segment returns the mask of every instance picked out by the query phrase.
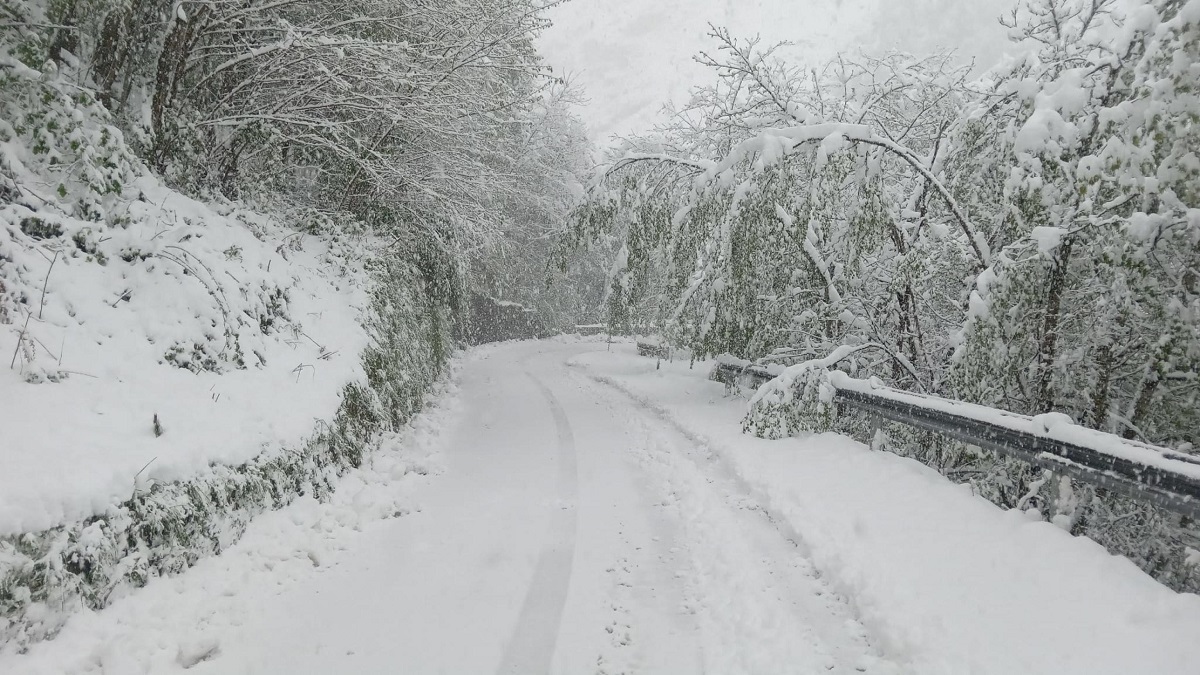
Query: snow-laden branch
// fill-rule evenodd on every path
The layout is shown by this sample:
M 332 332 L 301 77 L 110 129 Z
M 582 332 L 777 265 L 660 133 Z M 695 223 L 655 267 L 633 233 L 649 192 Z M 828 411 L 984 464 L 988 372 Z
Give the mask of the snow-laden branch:
M 890 151 L 903 159 L 921 174 L 939 193 L 958 222 L 973 250 L 981 268 L 986 267 L 990 264 L 990 252 L 986 241 L 971 224 L 962 209 L 947 188 L 920 160 L 913 152 L 888 139 L 873 134 L 873 138 L 853 139 L 847 140 L 878 146 Z
M 788 366 L 780 371 L 773 371 L 774 378 L 764 383 L 756 392 L 747 405 L 747 409 L 753 409 L 758 402 L 768 396 L 779 394 L 784 395 L 789 392 L 795 380 L 810 371 L 817 370 L 825 370 L 831 368 L 842 361 L 864 350 L 883 348 L 877 343 L 867 343 L 858 345 L 843 345 L 838 347 L 825 357 L 806 361 Z
M 816 247 L 812 227 L 806 229 L 802 247 L 804 251 L 825 281 L 828 301 L 832 304 L 837 304 L 841 302 L 841 297 L 835 285 L 828 265 Z M 794 229 L 794 219 L 778 202 L 775 206 L 775 214 L 790 231 Z
M 680 165 L 701 172 L 710 170 L 713 165 L 712 161 L 698 160 L 692 160 L 659 153 L 628 153 L 614 163 L 606 173 L 610 174 L 637 163 L 648 161 Z
M 768 130 L 757 136 L 741 142 L 721 161 L 711 165 L 696 181 L 696 188 L 700 190 L 752 155 L 760 156 L 755 168 L 767 168 L 793 153 L 799 147 L 818 144 L 830 152 L 839 149 L 839 140 L 851 143 L 861 143 L 882 148 L 899 157 L 919 172 L 934 188 L 944 200 L 967 239 L 981 268 L 990 265 L 990 254 L 986 242 L 971 223 L 945 184 L 935 176 L 913 151 L 877 134 L 870 126 L 858 124 L 834 123 L 821 123 Z

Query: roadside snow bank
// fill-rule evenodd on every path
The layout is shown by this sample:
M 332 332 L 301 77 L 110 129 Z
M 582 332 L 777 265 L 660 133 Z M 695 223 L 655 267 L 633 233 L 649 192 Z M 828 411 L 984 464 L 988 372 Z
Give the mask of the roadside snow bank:
M 629 393 L 714 452 L 733 474 L 757 494 L 772 516 L 796 531 L 815 565 L 837 590 L 845 594 L 888 657 L 910 664 L 916 673 L 1032 673 L 1194 673 L 1200 660 L 1200 598 L 1160 586 L 1128 560 L 1108 554 L 1100 545 L 1014 511 L 1003 511 L 916 461 L 875 451 L 839 435 L 829 434 L 769 441 L 740 433 L 746 400 L 725 397 L 723 385 L 706 380 L 711 364 L 661 363 L 635 356 L 630 345 L 575 358 L 588 373 Z
M 305 495 L 282 509 L 261 515 L 250 524 L 241 540 L 222 554 L 198 562 L 187 574 L 153 579 L 137 593 L 121 599 L 101 612 L 83 610 L 72 618 L 54 640 L 30 645 L 26 654 L 18 654 L 16 644 L 0 647 L 0 672 L 13 675 L 84 673 L 180 673 L 219 655 L 226 639 L 241 630 L 241 624 L 256 607 L 289 586 L 306 583 L 336 564 L 354 540 L 392 518 L 401 517 L 419 508 L 412 495 L 415 488 L 427 482 L 426 476 L 440 472 L 443 431 L 460 413 L 456 367 L 452 362 L 449 375 L 435 385 L 429 404 L 397 432 L 384 434 L 377 449 L 363 465 L 336 480 L 332 494 L 324 502 Z
M 0 639 L 25 644 L 53 635 L 73 611 L 102 607 L 155 576 L 179 572 L 235 543 L 253 517 L 303 498 L 327 499 L 337 477 L 360 465 L 382 431 L 397 430 L 418 410 L 451 351 L 458 272 L 416 232 L 403 253 L 383 248 L 372 234 L 377 229 L 321 204 L 306 206 L 304 191 L 275 192 L 264 182 L 249 203 L 190 199 L 155 177 L 116 126 L 97 96 L 51 62 L 44 73 L 0 55 L 4 94 L 0 99 L 0 350 L 10 362 L 0 375 Z M 204 161 L 184 153 L 178 161 Z
M 230 203 L 206 204 L 187 198 L 142 171 L 116 195 L 108 195 L 109 220 L 86 220 L 49 202 L 33 208 L 34 199 L 0 205 L 0 348 L 13 362 L 0 375 L 0 640 L 25 644 L 53 635 L 71 613 L 83 607 L 97 609 L 157 575 L 177 573 L 236 542 L 253 517 L 304 496 L 325 499 L 336 477 L 359 465 L 379 432 L 398 428 L 421 406 L 427 387 L 440 373 L 451 346 L 449 309 L 414 262 L 380 254 L 362 225 L 300 209 L 278 209 L 270 216 Z M 22 175 L 23 184 L 36 184 L 36 176 Z
M 330 394 L 330 407 L 312 421 L 311 432 L 290 445 L 276 441 L 264 447 L 245 446 L 246 462 L 223 464 L 215 461 L 178 480 L 139 479 L 124 502 L 97 505 L 103 512 L 49 528 L 0 538 L 0 640 L 26 644 L 54 635 L 75 610 L 101 608 L 156 576 L 178 573 L 234 544 L 255 516 L 287 505 L 297 498 L 329 499 L 337 477 L 360 465 L 375 447 L 379 432 L 398 429 L 422 406 L 428 387 L 442 372 L 450 345 L 448 308 L 430 293 L 424 278 L 414 265 L 396 257 L 372 260 L 369 309 L 361 319 L 365 346 L 347 370 L 364 374 Z M 264 384 L 264 396 L 280 396 L 283 387 L 272 391 L 269 377 Z M 157 439 L 169 450 L 170 430 Z

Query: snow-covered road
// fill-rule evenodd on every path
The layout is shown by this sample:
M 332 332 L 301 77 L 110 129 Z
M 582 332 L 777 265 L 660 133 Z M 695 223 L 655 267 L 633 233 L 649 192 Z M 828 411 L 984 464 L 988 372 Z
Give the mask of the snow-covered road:
M 737 423 L 744 404 L 685 363 L 661 364 L 632 355 L 632 345 L 564 340 L 487 346 L 462 358 L 456 377 L 404 434 L 387 439 L 368 465 L 344 477 L 330 503 L 306 499 L 255 520 L 239 544 L 177 577 L 158 579 L 99 613 L 80 612 L 57 639 L 33 646 L 27 655 L 0 652 L 0 673 L 18 673 L 531 673 L 1194 673 L 1199 660 L 1200 598 L 1172 593 L 1095 544 L 1014 512 L 1004 512 L 916 463 L 830 435 L 773 442 L 742 436 Z
M 222 654 L 194 671 L 217 673 L 379 672 L 438 673 L 798 672 L 813 673 L 894 672 L 881 665 L 847 607 L 817 580 L 803 554 L 691 443 L 626 396 L 567 365 L 570 356 L 606 347 L 602 344 L 527 343 L 494 349 L 466 365 L 461 377 L 462 408 L 443 445 L 445 471 L 418 496 L 421 511 L 387 524 L 312 583 L 291 588 L 253 612 L 234 639 L 222 641 Z

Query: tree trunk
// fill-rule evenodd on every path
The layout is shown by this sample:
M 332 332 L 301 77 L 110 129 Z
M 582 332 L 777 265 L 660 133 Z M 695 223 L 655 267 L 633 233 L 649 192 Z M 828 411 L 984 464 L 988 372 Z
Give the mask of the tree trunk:
M 1091 426 L 1098 430 L 1104 430 L 1107 425 L 1113 355 L 1112 342 L 1099 346 L 1096 362 L 1099 377 L 1093 399 L 1093 405 Z
M 78 37 L 79 33 L 76 27 L 76 2 L 70 1 L 57 6 L 51 5 L 52 9 L 49 16 L 51 22 L 63 27 L 55 29 L 49 47 L 49 58 L 57 63 L 63 62 L 62 55 L 64 51 L 78 56 Z
M 1133 439 L 1137 437 L 1149 412 L 1156 392 L 1167 369 L 1167 360 L 1171 350 L 1172 340 L 1166 340 L 1158 346 L 1143 378 L 1136 398 L 1128 418 L 1128 424 L 1122 435 L 1125 439 Z
M 174 65 L 182 48 L 185 28 L 178 22 L 174 22 L 169 30 L 158 58 L 154 82 L 155 88 L 151 103 L 151 127 L 154 147 L 153 154 L 154 162 L 158 170 L 162 172 L 168 152 L 169 135 L 164 122 L 166 110 L 170 105 L 174 88 L 172 80 L 175 69 Z
M 106 14 L 96 48 L 93 66 L 94 80 L 97 86 L 99 100 L 105 107 L 114 112 L 112 89 L 120 72 L 123 68 L 129 53 L 130 36 L 127 27 L 128 15 L 126 11 L 114 10 Z
M 198 34 L 198 30 L 208 13 L 208 7 L 202 7 L 187 23 L 173 18 L 157 62 L 154 93 L 151 104 L 151 126 L 153 134 L 153 157 L 156 167 L 160 172 L 164 170 L 166 161 L 171 152 L 171 131 L 166 127 L 165 118 L 167 110 L 172 106 L 187 65 L 187 57 L 191 47 Z
M 1061 307 L 1064 293 L 1066 289 L 1067 275 L 1073 243 L 1073 238 L 1067 238 L 1060 246 L 1047 280 L 1046 310 L 1044 314 L 1037 363 L 1037 380 L 1032 413 L 1037 414 L 1048 412 L 1053 403 L 1052 398 L 1051 385 L 1053 365 L 1057 354 L 1058 333 L 1061 320 Z

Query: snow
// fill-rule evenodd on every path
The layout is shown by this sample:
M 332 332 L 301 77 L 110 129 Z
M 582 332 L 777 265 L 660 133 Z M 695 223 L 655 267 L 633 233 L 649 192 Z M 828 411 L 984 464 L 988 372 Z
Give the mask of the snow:
M 762 673 L 1189 674 L 1200 657 L 1200 598 L 1174 593 L 1095 544 L 1018 511 L 1003 511 L 918 463 L 831 434 L 767 441 L 739 432 L 746 401 L 705 378 L 712 363 L 665 362 L 636 356 L 634 344 L 561 339 L 480 347 L 458 361 L 455 376 L 399 437 L 389 438 L 367 465 L 343 478 L 329 505 L 305 499 L 256 520 L 239 543 L 180 576 L 160 578 L 101 612 L 77 614 L 57 639 L 33 645 L 28 654 L 0 651 L 0 673 L 43 673 L 541 672 Z
M 1014 144 L 1014 151 L 1031 153 L 1046 152 L 1055 153 L 1072 144 L 1079 135 L 1079 130 L 1075 125 L 1066 121 L 1059 111 L 1048 108 L 1038 108 L 1029 117 L 1017 134 Z
M 397 434 L 385 434 L 367 463 L 341 477 L 331 500 L 325 504 L 303 495 L 281 510 L 268 512 L 253 520 L 238 543 L 220 555 L 202 559 L 184 575 L 153 578 L 146 586 L 101 612 L 80 610 L 55 639 L 35 644 L 25 656 L 14 653 L 15 644 L 0 648 L 0 671 L 8 675 L 43 673 L 106 673 L 122 675 L 138 673 L 202 672 L 205 665 L 222 664 L 228 641 L 259 605 L 274 601 L 281 589 L 310 585 L 366 532 L 374 532 L 417 508 L 412 495 L 417 486 L 440 469 L 438 451 L 441 428 L 458 413 L 455 379 L 444 379 L 428 405 Z M 314 621 L 319 618 L 307 610 L 296 615 Z
M 62 236 L 38 241 L 22 233 L 19 224 L 33 213 L 14 203 L 0 208 L 0 256 L 14 261 L 0 267 L 2 282 L 32 298 L 22 311 L 32 311 L 24 341 L 35 357 L 30 363 L 16 351 L 25 316 L 0 329 L 0 353 L 17 358 L 0 376 L 4 471 L 0 471 L 0 535 L 37 531 L 107 511 L 153 481 L 178 480 L 205 472 L 212 463 L 233 465 L 302 441 L 337 410 L 343 385 L 362 376 L 358 355 L 368 341 L 360 318 L 367 301 L 367 278 L 361 260 L 368 244 L 297 232 L 293 225 L 234 205 L 210 206 L 182 196 L 148 176 L 125 188 L 125 226 L 91 230 L 93 224 L 40 210 L 36 216 L 63 228 Z M 192 372 L 166 362 L 168 352 L 180 347 L 179 360 L 187 359 L 196 344 L 228 356 L 240 349 L 245 368 L 222 362 L 215 371 Z M 102 263 L 77 249 L 81 240 L 107 259 Z M 153 431 L 156 415 L 166 433 L 159 439 Z M 227 343 L 226 332 L 237 336 L 237 346 Z
M 716 356 L 716 362 L 725 365 L 744 369 L 749 367 L 754 364 L 750 360 L 744 359 L 726 353 Z
M 1050 253 L 1060 246 L 1063 238 L 1067 233 L 1066 228 L 1055 227 L 1039 226 L 1032 229 L 1031 234 L 1037 245 L 1039 253 L 1045 254 Z
M 79 614 L 55 640 L 34 645 L 28 655 L 0 654 L 0 671 L 7 673 L 142 672 L 553 672 L 898 673 L 878 652 L 848 606 L 826 587 L 797 549 L 757 512 L 745 508 L 745 496 L 679 431 L 666 427 L 633 401 L 564 365 L 576 353 L 609 349 L 603 342 L 556 341 L 490 345 L 469 354 L 449 398 L 442 396 L 433 412 L 420 414 L 415 427 L 426 431 L 423 441 L 388 443 L 371 466 L 344 479 L 331 506 L 305 501 L 257 520 L 238 544 L 181 576 L 159 579 L 103 612 Z M 425 477 L 404 470 L 411 454 L 438 474 Z M 363 492 L 383 509 L 357 507 Z M 380 520 L 396 503 L 403 516 Z

